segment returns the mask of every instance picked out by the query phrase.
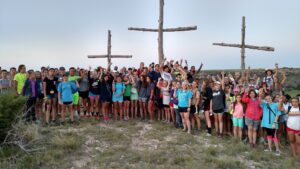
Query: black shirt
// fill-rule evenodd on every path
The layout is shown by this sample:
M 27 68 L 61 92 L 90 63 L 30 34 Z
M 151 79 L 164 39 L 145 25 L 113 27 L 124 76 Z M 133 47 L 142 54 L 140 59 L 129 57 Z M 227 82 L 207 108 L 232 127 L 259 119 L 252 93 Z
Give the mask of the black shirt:
M 46 78 L 44 78 L 43 82 L 47 83 L 46 84 L 46 95 L 52 95 L 57 94 L 57 85 L 58 79 L 57 77 L 53 77 L 53 79 L 49 79 L 47 76 Z

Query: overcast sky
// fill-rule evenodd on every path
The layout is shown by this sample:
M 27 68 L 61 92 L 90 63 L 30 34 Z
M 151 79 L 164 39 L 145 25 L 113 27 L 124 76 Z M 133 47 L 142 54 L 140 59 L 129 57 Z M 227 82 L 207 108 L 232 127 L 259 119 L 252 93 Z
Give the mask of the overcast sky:
M 87 59 L 87 54 L 107 54 L 107 29 L 112 30 L 112 54 L 133 54 L 133 59 L 113 59 L 113 63 L 122 66 L 138 66 L 139 62 L 143 61 L 147 64 L 158 60 L 157 51 L 157 33 L 128 31 L 128 27 L 133 26 L 137 27 L 158 28 L 159 0 L 0 0 L 0 65 L 5 68 L 23 63 L 32 68 L 38 68 L 43 65 L 54 67 L 61 66 L 75 66 L 86 67 L 90 65 L 94 67 L 99 65 L 106 66 L 106 59 Z M 164 50 L 167 58 L 178 59 L 182 58 L 187 59 L 190 65 L 199 66 L 202 61 L 205 69 L 240 68 L 240 49 L 236 48 L 213 46 L 213 42 L 241 43 L 241 24 L 242 16 L 246 16 L 246 43 L 252 45 L 262 45 L 275 47 L 275 52 L 269 52 L 253 50 L 246 50 L 246 65 L 251 67 L 268 68 L 273 67 L 275 62 L 279 62 L 281 66 L 300 67 L 300 0 L 188 0 L 165 0 L 165 19 L 164 24 L 165 28 L 172 27 L 198 25 L 198 31 L 168 33 L 164 33 Z

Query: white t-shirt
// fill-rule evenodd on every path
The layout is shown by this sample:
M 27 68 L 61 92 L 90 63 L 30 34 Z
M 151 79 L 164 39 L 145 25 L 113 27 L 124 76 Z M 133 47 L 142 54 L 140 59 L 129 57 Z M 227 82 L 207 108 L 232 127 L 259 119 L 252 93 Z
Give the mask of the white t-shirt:
M 300 109 L 298 108 L 296 108 L 292 107 L 288 115 L 287 126 L 289 128 L 295 130 L 300 130 Z
M 170 101 L 170 96 L 169 89 L 165 87 L 162 87 L 161 89 L 163 96 L 163 105 L 169 105 Z
M 161 73 L 162 80 L 163 79 L 169 82 L 173 80 L 172 75 L 170 73 L 163 71 Z

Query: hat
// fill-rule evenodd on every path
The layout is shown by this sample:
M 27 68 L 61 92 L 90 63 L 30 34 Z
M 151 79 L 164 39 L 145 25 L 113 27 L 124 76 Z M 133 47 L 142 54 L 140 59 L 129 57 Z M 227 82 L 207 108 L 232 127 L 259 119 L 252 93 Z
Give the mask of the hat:
M 218 81 L 216 81 L 213 83 L 220 85 L 222 84 Z
M 265 72 L 266 75 L 269 70 L 273 75 L 273 70 L 271 69 L 266 69 Z
M 65 70 L 65 67 L 60 67 L 59 70 Z
M 236 92 L 240 92 L 240 89 L 237 87 L 235 87 L 233 91 Z

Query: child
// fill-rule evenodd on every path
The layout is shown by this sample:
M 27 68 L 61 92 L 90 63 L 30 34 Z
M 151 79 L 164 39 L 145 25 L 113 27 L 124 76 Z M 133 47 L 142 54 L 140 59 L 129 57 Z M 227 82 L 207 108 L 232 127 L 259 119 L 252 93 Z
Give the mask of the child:
M 36 108 L 36 117 L 38 121 L 37 121 L 38 123 L 41 119 L 42 112 L 43 100 L 44 96 L 43 91 L 43 83 L 41 72 L 37 71 L 35 73 L 36 79 L 37 91 Z
M 131 117 L 135 119 L 137 118 L 138 106 L 138 98 L 137 81 L 137 71 L 138 70 L 134 69 L 133 74 L 134 75 L 130 77 L 131 89 L 131 93 L 130 97 L 131 103 Z
M 27 78 L 26 69 L 25 65 L 20 65 L 18 69 L 18 73 L 14 76 L 14 82 L 16 94 L 19 95 L 21 94 L 26 80 Z
M 123 119 L 128 120 L 129 120 L 129 111 L 130 103 L 131 91 L 131 87 L 132 85 L 129 80 L 128 76 L 124 76 L 125 91 L 124 96 L 124 110 L 125 108 L 124 114 L 125 118 Z
M 8 72 L 6 70 L 2 70 L 0 82 L 0 94 L 4 94 L 8 93 L 10 88 L 11 88 L 12 84 L 10 80 L 7 78 Z
M 28 73 L 29 77 L 25 82 L 23 87 L 22 94 L 24 96 L 28 97 L 28 99 L 26 103 L 26 111 L 25 118 L 26 122 L 32 121 L 36 121 L 35 106 L 37 94 L 37 87 L 38 87 L 36 83 L 35 76 L 35 75 L 34 71 L 29 71 Z
M 231 104 L 230 108 L 232 113 L 233 119 L 232 118 L 233 124 L 233 129 L 234 137 L 239 139 L 242 140 L 242 131 L 244 124 L 243 125 L 244 108 L 242 101 L 242 97 L 239 93 L 236 97 L 235 102 Z
M 112 87 L 113 94 L 112 101 L 113 101 L 114 115 L 115 121 L 117 121 L 118 117 L 117 117 L 118 115 L 117 108 L 119 108 L 119 113 L 121 122 L 123 119 L 123 95 L 125 91 L 125 86 L 122 82 L 122 80 L 121 76 L 118 76 L 116 79 L 116 84 L 114 81 Z
M 67 75 L 63 75 L 63 81 L 59 84 L 58 89 L 58 98 L 60 103 L 61 101 L 62 105 L 61 120 L 61 124 L 63 125 L 65 121 L 65 118 L 66 108 L 68 108 L 70 115 L 70 123 L 73 124 L 74 120 L 73 103 L 73 98 L 72 94 L 77 92 L 77 87 L 75 84 L 75 83 L 68 81 L 68 77 Z
M 100 81 L 97 73 L 95 70 L 92 74 L 92 76 L 91 78 L 90 71 L 88 73 L 89 88 L 89 92 L 90 108 L 90 113 L 86 117 L 95 116 L 96 120 L 99 120 L 99 106 L 98 108 L 100 93 Z M 94 113 L 94 106 L 96 110 L 96 113 Z

